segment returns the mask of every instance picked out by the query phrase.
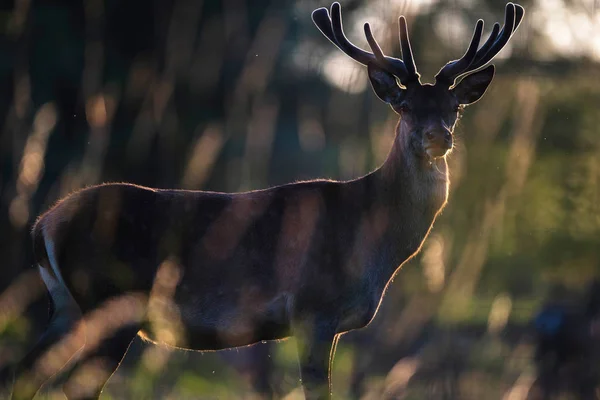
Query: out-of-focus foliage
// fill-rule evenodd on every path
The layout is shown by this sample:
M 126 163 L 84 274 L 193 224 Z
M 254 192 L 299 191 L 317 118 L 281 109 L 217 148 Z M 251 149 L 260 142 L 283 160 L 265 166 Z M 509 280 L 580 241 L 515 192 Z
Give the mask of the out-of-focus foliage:
M 315 29 L 309 16 L 314 8 L 330 5 L 322 1 L 214 0 L 140 0 L 36 1 L 16 0 L 0 7 L 0 347 L 0 367 L 17 360 L 45 326 L 47 311 L 43 286 L 32 266 L 28 230 L 38 214 L 72 190 L 105 181 L 125 181 L 154 187 L 238 191 L 316 177 L 351 179 L 376 168 L 390 149 L 396 115 L 370 92 L 365 69 L 343 56 Z M 403 267 L 390 288 L 376 320 L 366 329 L 342 337 L 332 373 L 336 399 L 359 393 L 366 399 L 397 398 L 521 399 L 533 381 L 528 323 L 552 286 L 560 283 L 575 293 L 600 272 L 600 52 L 600 5 L 594 0 L 527 0 L 525 22 L 496 62 L 498 74 L 484 99 L 467 109 L 456 133 L 457 145 L 450 157 L 452 186 L 450 200 L 419 256 Z M 291 341 L 217 353 L 182 353 L 135 342 L 123 366 L 110 381 L 104 398 L 172 399 L 251 398 L 251 382 L 274 362 L 268 381 L 285 399 L 297 398 L 298 378 L 295 349 Z M 487 0 L 455 1 L 348 0 L 342 3 L 347 34 L 363 47 L 362 22 L 369 20 L 385 51 L 398 54 L 396 17 L 403 13 L 408 17 L 417 65 L 427 83 L 444 63 L 462 54 L 477 18 L 485 18 L 487 30 L 503 17 L 503 2 Z M 46 388 L 50 399 L 58 389 Z

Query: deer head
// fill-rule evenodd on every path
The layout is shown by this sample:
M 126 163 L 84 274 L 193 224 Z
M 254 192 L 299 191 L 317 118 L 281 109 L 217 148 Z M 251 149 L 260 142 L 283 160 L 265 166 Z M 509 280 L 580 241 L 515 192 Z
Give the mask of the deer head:
M 435 84 L 421 84 L 413 57 L 405 17 L 399 17 L 400 40 L 403 60 L 385 55 L 372 35 L 369 24 L 365 22 L 364 31 L 372 52 L 364 51 L 351 43 L 344 34 L 342 25 L 340 4 L 336 2 L 331 6 L 331 18 L 326 8 L 319 8 L 312 13 L 313 21 L 324 35 L 348 56 L 368 67 L 368 74 L 373 88 L 377 96 L 392 107 L 400 116 L 398 135 L 416 154 L 429 160 L 444 157 L 453 146 L 453 131 L 460 112 L 464 106 L 472 104 L 481 98 L 494 77 L 494 65 L 479 69 L 491 60 L 506 44 L 519 25 L 524 14 L 524 8 L 511 2 L 506 5 L 504 26 L 500 30 L 500 25 L 495 23 L 489 37 L 483 45 L 479 47 L 484 24 L 483 20 L 478 20 L 469 46 L 466 52 L 460 59 L 449 62 L 437 73 Z

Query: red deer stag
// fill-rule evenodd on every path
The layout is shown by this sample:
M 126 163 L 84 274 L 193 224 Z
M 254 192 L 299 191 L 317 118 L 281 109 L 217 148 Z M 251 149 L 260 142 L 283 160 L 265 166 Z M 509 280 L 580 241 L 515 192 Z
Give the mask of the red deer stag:
M 80 360 L 63 388 L 69 399 L 97 399 L 136 335 L 177 348 L 210 351 L 296 336 L 298 344 L 301 377 L 307 399 L 330 399 L 330 371 L 337 340 L 342 333 L 366 326 L 374 317 L 388 283 L 401 266 L 418 252 L 435 219 L 447 201 L 449 181 L 445 157 L 453 145 L 453 129 L 463 107 L 479 100 L 494 77 L 494 65 L 481 69 L 504 47 L 525 14 L 522 7 L 508 2 L 503 29 L 496 22 L 487 41 L 479 48 L 484 23 L 479 19 L 466 54 L 444 66 L 436 76 L 436 84 L 421 84 L 413 59 L 405 18 L 398 19 L 403 60 L 384 55 L 365 23 L 364 30 L 372 53 L 354 46 L 343 33 L 340 4 L 333 3 L 330 16 L 326 8 L 316 9 L 311 16 L 322 33 L 347 55 L 367 67 L 374 93 L 400 115 L 392 148 L 383 166 L 360 178 L 344 182 L 317 180 L 240 193 L 152 189 L 129 184 L 105 184 L 87 188 L 67 196 L 38 219 L 32 231 L 35 262 L 50 294 L 54 311 L 45 334 L 16 367 L 12 399 L 28 399 L 81 348 Z M 128 319 L 117 317 L 118 312 L 99 312 L 129 296 L 126 305 L 139 307 L 141 312 Z M 104 373 L 88 374 L 86 380 L 75 379 L 79 367 L 98 365 Z M 86 316 L 100 317 L 105 332 L 101 338 Z M 166 292 L 161 301 L 152 301 Z

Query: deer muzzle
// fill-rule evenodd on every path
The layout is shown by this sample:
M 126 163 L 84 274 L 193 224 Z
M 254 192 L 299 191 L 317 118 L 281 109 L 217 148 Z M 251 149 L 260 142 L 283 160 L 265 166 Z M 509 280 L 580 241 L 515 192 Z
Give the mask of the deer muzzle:
M 450 149 L 452 148 L 453 144 L 453 140 L 452 133 L 448 129 L 442 128 L 444 129 L 434 129 L 426 131 L 424 135 L 424 148 L 429 158 L 433 159 L 445 156 Z

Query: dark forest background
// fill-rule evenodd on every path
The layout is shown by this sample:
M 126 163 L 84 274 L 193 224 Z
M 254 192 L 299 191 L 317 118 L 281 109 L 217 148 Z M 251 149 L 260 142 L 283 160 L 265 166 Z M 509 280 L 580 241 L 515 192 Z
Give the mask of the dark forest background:
M 372 170 L 382 162 L 390 148 L 397 116 L 370 91 L 365 69 L 340 53 L 314 26 L 309 15 L 315 8 L 331 5 L 325 1 L 253 0 L 16 0 L 0 5 L 0 367 L 18 359 L 46 325 L 46 294 L 31 261 L 29 230 L 38 214 L 73 190 L 100 182 L 123 181 L 154 187 L 241 191 L 310 178 L 352 179 Z M 340 342 L 333 372 L 334 397 L 341 399 L 353 394 L 365 399 L 399 398 L 521 399 L 533 381 L 531 319 L 546 299 L 578 303 L 587 284 L 600 274 L 600 6 L 597 0 L 523 0 L 526 18 L 507 48 L 496 58 L 497 76 L 483 100 L 468 108 L 457 130 L 457 144 L 449 159 L 452 183 L 449 204 L 437 222 L 420 255 L 404 266 L 391 286 L 375 321 L 366 329 L 345 335 Z M 253 384 L 265 378 L 282 399 L 300 398 L 295 346 L 291 341 L 215 353 L 183 353 L 136 342 L 105 391 L 105 399 L 175 399 L 252 398 Z M 396 21 L 400 14 L 407 15 L 415 60 L 425 82 L 431 82 L 439 67 L 463 54 L 477 18 L 484 18 L 488 33 L 494 21 L 502 21 L 505 2 L 494 0 L 343 0 L 345 30 L 354 43 L 366 47 L 361 24 L 369 20 L 385 52 L 400 55 Z M 59 387 L 47 387 L 41 398 L 60 399 Z

